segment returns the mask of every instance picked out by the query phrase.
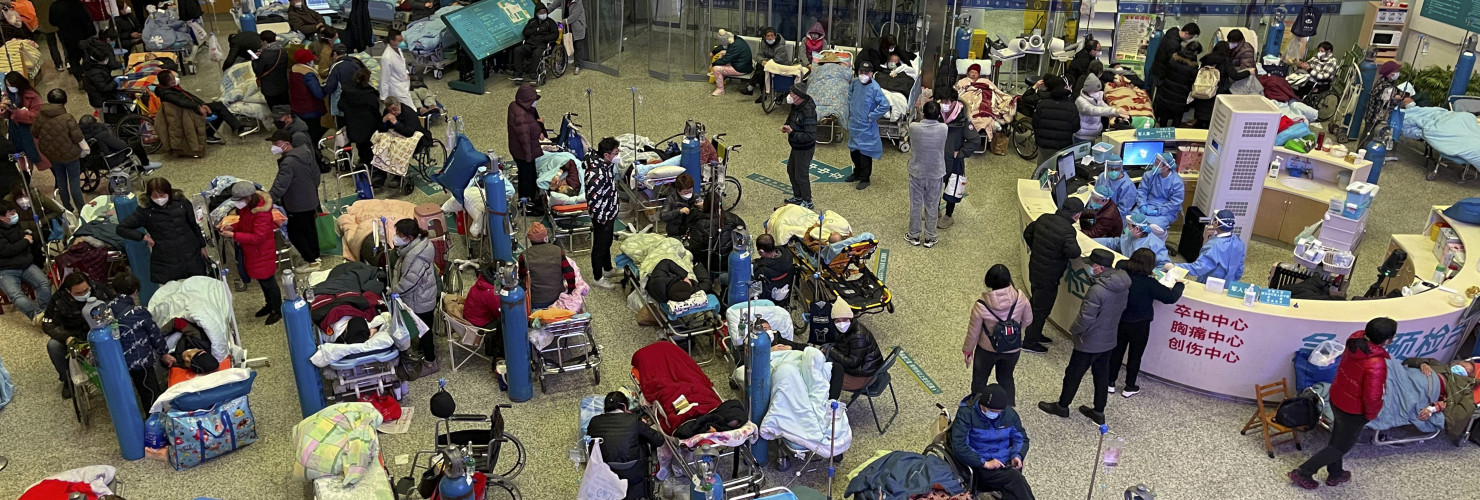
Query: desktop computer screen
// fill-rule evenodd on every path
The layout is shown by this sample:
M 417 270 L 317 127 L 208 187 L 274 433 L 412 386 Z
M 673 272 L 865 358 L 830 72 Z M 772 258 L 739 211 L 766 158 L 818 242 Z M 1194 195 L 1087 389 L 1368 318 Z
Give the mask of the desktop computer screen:
M 1143 167 L 1152 165 L 1156 157 L 1163 152 L 1164 143 L 1159 141 L 1146 141 L 1142 142 L 1127 142 L 1123 144 L 1121 156 L 1125 167 L 1139 166 Z

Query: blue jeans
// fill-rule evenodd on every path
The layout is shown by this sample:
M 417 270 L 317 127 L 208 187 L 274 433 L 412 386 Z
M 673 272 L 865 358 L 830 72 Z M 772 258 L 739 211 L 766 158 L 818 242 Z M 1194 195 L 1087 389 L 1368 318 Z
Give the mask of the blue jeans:
M 69 162 L 53 162 L 51 170 L 55 178 L 55 185 L 59 191 L 62 204 L 68 211 L 74 211 L 80 208 L 86 202 L 80 186 L 80 159 Z
M 0 270 L 0 291 L 24 314 L 29 318 L 33 318 L 46 307 L 51 298 L 51 289 L 46 275 L 34 264 L 23 270 Z M 33 288 L 36 298 L 34 302 L 23 293 L 22 286 L 22 281 Z

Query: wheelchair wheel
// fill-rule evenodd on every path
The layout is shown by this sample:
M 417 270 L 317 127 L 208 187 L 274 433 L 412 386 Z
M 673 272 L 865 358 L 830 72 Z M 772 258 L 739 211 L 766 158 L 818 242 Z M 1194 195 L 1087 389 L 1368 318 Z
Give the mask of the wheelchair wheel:
M 97 190 L 104 176 L 103 172 L 97 170 L 87 169 L 83 169 L 80 176 L 80 187 L 84 193 L 91 193 Z
M 495 461 L 496 469 L 489 472 L 501 477 L 507 481 L 517 476 L 524 468 L 527 456 L 524 446 L 519 440 L 505 431 L 502 436 L 506 441 L 499 446 L 499 452 Z
M 1013 121 L 1011 132 L 1010 141 L 1017 155 L 1026 160 L 1035 160 L 1038 152 L 1038 148 L 1035 142 L 1035 137 L 1030 123 L 1024 120 Z
M 725 211 L 732 211 L 737 206 L 742 194 L 742 187 L 738 178 L 731 176 L 726 176 L 725 181 L 725 186 L 723 194 L 723 207 Z
M 1325 122 L 1331 119 L 1336 113 L 1340 103 L 1340 96 L 1334 92 L 1328 91 L 1313 94 L 1307 97 L 1302 101 L 1306 104 L 1317 110 L 1317 122 Z
M 487 486 L 484 498 L 487 500 L 521 500 L 522 496 L 517 486 L 510 482 L 504 481 L 502 482 L 490 482 Z
M 778 97 L 774 91 L 765 91 L 761 101 L 761 106 L 765 114 L 769 114 L 778 107 Z
M 144 148 L 146 153 L 152 154 L 157 152 L 162 148 L 162 143 L 152 120 L 141 115 L 134 114 L 123 117 L 115 127 L 115 134 L 127 144 L 137 139 Z
M 568 63 L 566 55 L 561 47 L 555 47 L 554 53 L 551 57 L 549 67 L 555 78 L 563 77 L 567 69 Z

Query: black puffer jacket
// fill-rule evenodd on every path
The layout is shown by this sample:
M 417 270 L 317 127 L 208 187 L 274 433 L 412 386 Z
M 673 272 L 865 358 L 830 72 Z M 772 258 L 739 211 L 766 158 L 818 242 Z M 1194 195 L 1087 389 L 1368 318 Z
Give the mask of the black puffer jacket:
M 604 460 L 609 463 L 621 463 L 645 460 L 654 448 L 663 445 L 664 439 L 660 433 L 641 421 L 638 415 L 624 412 L 612 412 L 595 416 L 590 421 L 587 428 L 587 434 L 594 438 L 601 438 L 601 450 Z
M 1179 117 L 1187 105 L 1187 100 L 1200 67 L 1196 60 L 1187 58 L 1180 53 L 1173 56 L 1167 64 L 1163 73 L 1155 82 L 1157 87 L 1153 105 L 1158 117 L 1175 115 Z
M 31 243 L 25 240 L 26 230 L 18 223 L 13 225 L 0 221 L 0 270 L 24 270 L 33 264 L 33 258 L 31 248 Z
M 343 89 L 339 101 L 339 111 L 347 123 L 349 141 L 356 144 L 369 141 L 379 126 L 382 116 L 378 91 L 374 87 L 353 82 L 349 82 Z
M 93 60 L 86 63 L 83 75 L 83 86 L 88 97 L 89 103 L 93 108 L 102 108 L 105 100 L 116 98 L 118 86 L 111 73 L 117 64 L 110 59 L 102 61 Z
M 790 126 L 792 130 L 787 137 L 790 147 L 797 150 L 815 149 L 818 121 L 815 101 L 802 90 L 793 88 L 792 93 L 802 98 L 802 102 L 792 106 L 784 125 Z
M 207 245 L 196 219 L 194 208 L 181 192 L 176 191 L 162 208 L 146 197 L 142 199 L 139 208 L 117 226 L 116 232 L 120 237 L 137 241 L 143 240 L 145 235 L 140 229 L 144 229 L 155 242 L 150 254 L 150 280 L 155 283 L 162 284 L 172 281 L 207 274 L 207 267 L 201 251 Z
M 854 318 L 849 331 L 844 333 L 839 341 L 833 344 L 827 356 L 830 360 L 841 365 L 845 374 L 858 377 L 870 377 L 878 371 L 883 362 L 883 355 L 872 333 Z
M 665 259 L 656 266 L 648 275 L 645 289 L 650 297 L 659 301 L 668 301 L 668 289 L 674 284 L 687 278 L 690 273 L 670 259 Z
M 1056 282 L 1061 279 L 1071 260 L 1083 256 L 1076 238 L 1078 232 L 1071 218 L 1073 213 L 1064 209 L 1054 213 L 1041 215 L 1024 229 L 1023 236 L 1030 252 L 1029 270 L 1031 283 L 1045 283 Z
M 1035 143 L 1040 148 L 1052 151 L 1058 151 L 1067 147 L 1074 142 L 1074 135 L 1080 129 L 1080 120 L 1078 111 L 1070 89 L 1050 89 L 1048 97 L 1038 99 L 1032 122 L 1035 134 Z
M 263 50 L 258 59 L 252 62 L 252 67 L 261 91 L 264 96 L 288 96 L 288 76 L 289 70 L 293 64 L 290 57 L 285 49 L 274 48 Z
M 1075 53 L 1071 61 L 1067 66 L 1064 75 L 1067 80 L 1072 82 L 1076 82 L 1089 71 L 1089 67 L 1095 58 L 1090 52 L 1088 48 L 1083 48 Z
M 82 313 L 85 303 L 75 300 L 70 294 L 70 290 L 56 290 L 54 300 L 50 301 L 46 308 L 42 325 L 42 331 L 51 338 L 63 343 L 70 337 L 84 338 L 90 329 Z M 92 298 L 104 302 L 112 300 L 116 296 L 104 284 L 95 280 L 89 280 Z

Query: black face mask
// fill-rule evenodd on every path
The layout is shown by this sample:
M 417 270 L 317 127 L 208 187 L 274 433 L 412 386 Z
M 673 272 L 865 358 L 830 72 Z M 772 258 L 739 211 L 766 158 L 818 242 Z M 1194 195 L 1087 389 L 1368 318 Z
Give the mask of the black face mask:
M 273 122 L 276 129 L 280 130 L 285 128 L 289 124 L 285 121 L 278 120 Z

